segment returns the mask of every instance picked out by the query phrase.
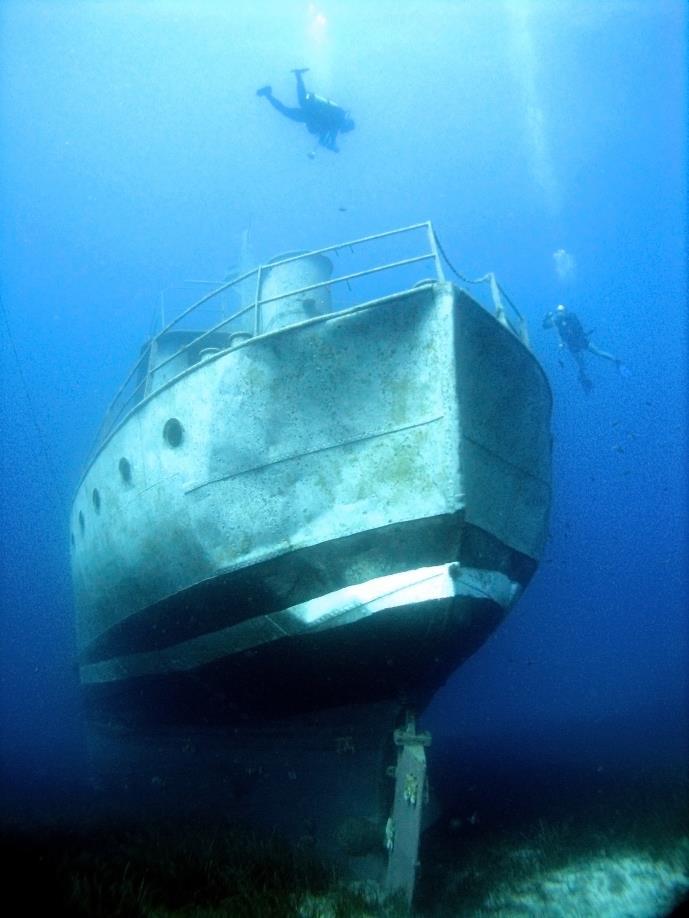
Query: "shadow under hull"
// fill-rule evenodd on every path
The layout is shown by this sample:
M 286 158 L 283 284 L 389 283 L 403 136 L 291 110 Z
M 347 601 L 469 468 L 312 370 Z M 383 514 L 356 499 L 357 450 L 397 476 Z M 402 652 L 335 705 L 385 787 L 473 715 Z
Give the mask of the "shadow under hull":
M 438 686 L 485 641 L 504 616 L 504 611 L 496 602 L 459 597 L 388 610 L 354 623 L 319 632 L 284 638 L 186 672 L 169 672 L 83 686 L 89 718 L 115 720 L 125 724 L 233 724 L 250 717 L 263 719 L 284 718 L 327 708 L 390 701 L 423 709 Z

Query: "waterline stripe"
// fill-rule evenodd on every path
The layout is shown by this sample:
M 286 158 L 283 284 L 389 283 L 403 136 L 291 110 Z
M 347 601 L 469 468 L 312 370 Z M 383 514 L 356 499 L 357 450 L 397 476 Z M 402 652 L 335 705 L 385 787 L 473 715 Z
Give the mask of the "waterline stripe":
M 82 666 L 80 672 L 82 684 L 114 682 L 123 679 L 188 671 L 276 640 L 348 625 L 388 609 L 457 597 L 471 597 L 491 600 L 506 609 L 515 601 L 521 587 L 499 572 L 460 567 L 458 563 L 453 562 L 383 576 L 337 590 L 277 612 L 259 616 L 159 650 L 132 654 Z

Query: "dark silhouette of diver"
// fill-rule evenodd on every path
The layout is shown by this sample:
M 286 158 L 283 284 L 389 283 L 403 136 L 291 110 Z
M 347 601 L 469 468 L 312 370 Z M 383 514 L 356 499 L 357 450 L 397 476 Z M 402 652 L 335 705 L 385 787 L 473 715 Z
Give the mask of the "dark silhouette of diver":
M 307 91 L 304 85 L 303 73 L 308 72 L 308 67 L 291 71 L 295 74 L 299 107 L 288 107 L 273 96 L 271 86 L 265 86 L 257 90 L 257 95 L 266 98 L 275 109 L 291 120 L 305 124 L 309 133 L 318 135 L 318 144 L 333 152 L 339 152 L 336 142 L 338 133 L 345 133 L 354 129 L 355 125 L 348 112 L 332 101 Z M 309 156 L 313 158 L 316 151 L 310 151 Z
M 602 350 L 590 341 L 591 331 L 586 332 L 577 316 L 572 312 L 568 311 L 564 305 L 559 304 L 554 312 L 548 312 L 543 321 L 543 328 L 556 328 L 559 338 L 559 347 L 560 353 L 566 348 L 572 355 L 578 366 L 578 378 L 584 390 L 588 392 L 592 389 L 593 383 L 586 371 L 585 353 L 588 352 L 614 363 L 621 375 L 628 376 L 629 372 L 622 362 L 611 354 Z M 564 363 L 560 356 L 560 364 Z

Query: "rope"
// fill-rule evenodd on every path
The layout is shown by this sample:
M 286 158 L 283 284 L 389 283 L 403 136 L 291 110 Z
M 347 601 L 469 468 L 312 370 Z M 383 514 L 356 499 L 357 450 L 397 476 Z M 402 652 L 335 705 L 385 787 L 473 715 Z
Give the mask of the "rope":
M 29 409 L 29 414 L 36 432 L 42 455 L 60 505 L 66 506 L 65 496 L 60 484 L 60 481 L 47 448 L 46 439 L 38 421 L 38 417 L 32 400 L 12 333 L 10 324 L 1 294 L 0 295 L 0 310 L 6 333 L 15 361 L 18 375 Z
M 471 279 L 464 276 L 457 270 L 449 259 L 435 231 L 433 230 L 434 239 L 437 247 L 446 263 L 450 269 L 462 282 L 477 285 L 477 284 L 489 282 L 494 276 L 491 272 L 477 279 Z M 522 323 L 524 320 L 522 314 L 508 295 L 496 279 L 495 280 L 496 287 L 514 311 Z
M 483 277 L 476 279 L 470 279 L 461 274 L 454 266 L 448 257 L 434 229 L 433 234 L 435 241 L 437 247 L 449 268 L 462 282 L 473 284 L 477 284 L 485 282 L 489 280 L 491 274 L 484 275 Z

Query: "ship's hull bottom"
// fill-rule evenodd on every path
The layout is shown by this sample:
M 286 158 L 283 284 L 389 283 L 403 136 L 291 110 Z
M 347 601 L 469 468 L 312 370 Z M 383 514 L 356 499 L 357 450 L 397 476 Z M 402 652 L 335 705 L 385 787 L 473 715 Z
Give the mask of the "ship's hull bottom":
M 83 686 L 88 717 L 93 720 L 120 724 L 126 727 L 146 725 L 231 725 L 253 720 L 282 718 L 347 705 L 367 705 L 387 701 L 423 709 L 436 690 L 462 662 L 475 652 L 500 622 L 506 610 L 494 600 L 461 596 L 386 609 L 352 623 L 281 638 L 191 669 L 166 671 L 130 678 L 88 683 Z
M 516 588 L 505 577 L 465 570 L 451 564 L 391 575 L 287 609 L 268 618 L 257 618 L 154 653 L 132 654 L 91 666 L 84 690 L 89 713 L 91 772 L 108 794 L 184 816 L 184 809 L 195 818 L 244 819 L 285 836 L 340 864 L 347 875 L 381 881 L 386 867 L 385 826 L 391 811 L 394 783 L 388 772 L 398 758 L 392 735 L 410 709 L 420 715 L 439 685 L 495 631 Z M 296 629 L 290 636 L 263 640 L 268 624 Z M 501 595 L 491 599 L 481 591 L 492 589 Z

